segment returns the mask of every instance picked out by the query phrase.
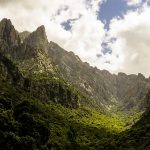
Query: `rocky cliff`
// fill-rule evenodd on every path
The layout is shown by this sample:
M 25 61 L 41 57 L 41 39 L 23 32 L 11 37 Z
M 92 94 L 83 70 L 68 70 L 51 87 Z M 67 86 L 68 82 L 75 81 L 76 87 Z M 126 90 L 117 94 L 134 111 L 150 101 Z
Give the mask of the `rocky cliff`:
M 44 90 L 37 88 L 37 91 L 42 93 L 44 93 L 40 95 L 41 99 L 47 100 L 50 96 L 44 95 L 52 90 L 47 85 L 47 78 L 55 79 L 56 80 L 60 79 L 64 82 L 68 82 L 75 86 L 84 98 L 79 102 L 84 106 L 86 106 L 98 110 L 102 110 L 102 108 L 108 111 L 112 111 L 116 112 L 121 111 L 143 110 L 142 104 L 150 86 L 150 80 L 146 78 L 141 74 L 135 75 L 127 75 L 124 73 L 119 73 L 118 75 L 112 74 L 105 70 L 100 70 L 96 68 L 92 67 L 87 63 L 81 61 L 79 57 L 72 52 L 67 52 L 54 42 L 48 42 L 44 26 L 40 26 L 37 30 L 31 33 L 28 32 L 18 33 L 15 29 L 10 20 L 4 19 L 0 22 L 0 52 L 5 55 L 13 61 L 16 65 L 25 78 L 31 78 L 35 80 L 39 79 L 42 80 L 37 87 L 43 87 Z M 36 88 L 33 84 L 31 89 Z M 62 101 L 58 99 L 54 101 Z M 62 93 L 61 89 L 57 88 L 61 91 Z M 45 81 L 42 79 L 45 78 Z
M 54 65 L 51 62 L 47 55 L 46 51 L 48 43 L 46 35 L 44 26 L 39 27 L 37 30 L 24 39 L 24 42 L 19 42 L 21 41 L 20 37 L 18 33 L 14 28 L 10 21 L 11 20 L 3 19 L 0 23 L 0 41 L 2 41 L 0 48 L 0 82 L 6 82 L 13 85 L 18 87 L 44 102 L 53 101 L 57 103 L 61 103 L 63 105 L 67 107 L 73 108 L 77 108 L 79 104 L 80 97 L 74 87 L 73 87 L 62 79 L 57 72 Z
M 10 20 L 4 18 L 0 23 L 0 149 L 6 150 L 27 149 L 58 149 L 81 150 L 85 149 L 116 150 L 130 149 L 147 150 L 150 148 L 150 94 L 149 90 L 150 86 L 150 80 L 141 74 L 135 75 L 126 75 L 124 72 L 117 75 L 112 74 L 105 70 L 101 70 L 92 67 L 87 63 L 82 62 L 79 57 L 72 52 L 67 52 L 58 45 L 53 42 L 48 42 L 44 26 L 42 26 L 32 33 L 27 32 L 19 33 L 16 31 Z M 141 113 L 144 109 L 145 113 Z
M 63 49 L 55 43 L 54 42 L 50 42 L 49 47 L 49 51 L 48 49 L 49 56 L 57 66 L 58 67 L 60 72 L 65 79 L 69 81 L 83 92 L 87 94 L 92 100 L 89 105 L 96 107 L 97 106 L 102 106 L 106 108 L 108 110 L 118 111 L 122 111 L 135 110 L 133 109 L 140 110 L 141 108 L 141 104 L 143 101 L 145 97 L 145 95 L 150 87 L 150 80 L 146 78 L 141 74 L 135 75 L 127 75 L 124 73 L 120 73 L 117 75 L 112 74 L 105 70 L 100 70 L 95 67 L 95 68 L 92 67 L 87 63 L 82 62 L 78 56 L 77 56 L 72 52 L 68 52 Z

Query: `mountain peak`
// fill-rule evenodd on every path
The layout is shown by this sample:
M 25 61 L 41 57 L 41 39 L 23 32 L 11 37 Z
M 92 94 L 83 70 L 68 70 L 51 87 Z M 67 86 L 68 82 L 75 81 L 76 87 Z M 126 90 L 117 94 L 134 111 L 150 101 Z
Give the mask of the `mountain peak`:
M 2 44 L 3 45 L 4 43 L 12 47 L 14 46 L 18 46 L 20 44 L 20 40 L 18 32 L 17 32 L 12 24 L 10 19 L 7 19 L 5 18 L 1 20 L 0 25 L 0 48 Z
M 32 32 L 25 40 L 25 43 L 30 47 L 36 49 L 45 50 L 43 51 L 47 52 L 48 42 L 47 36 L 45 31 L 45 27 L 43 25 L 39 27 L 35 30 L 37 31 Z
M 42 35 L 42 33 L 45 34 L 47 33 L 45 31 L 45 27 L 46 26 L 42 25 L 38 27 L 36 31 L 41 33 Z
M 146 79 L 145 78 L 145 76 L 143 74 L 139 73 L 138 74 L 138 78 L 142 80 Z
M 11 25 L 12 25 L 11 20 L 6 18 L 3 18 L 0 23 Z

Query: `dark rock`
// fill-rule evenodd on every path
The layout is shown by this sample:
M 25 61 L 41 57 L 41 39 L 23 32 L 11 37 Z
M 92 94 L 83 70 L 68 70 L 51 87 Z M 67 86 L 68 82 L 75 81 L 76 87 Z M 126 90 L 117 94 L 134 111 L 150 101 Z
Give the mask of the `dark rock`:
M 1 42 L 0 47 L 4 46 L 2 45 L 7 45 L 9 47 L 15 47 L 19 45 L 20 43 L 20 38 L 18 32 L 17 32 L 9 19 L 3 19 L 0 23 L 0 44 Z
M 25 39 L 24 44 L 26 44 L 26 46 L 36 49 L 41 49 L 46 52 L 47 51 L 48 43 L 47 37 L 46 35 L 45 28 L 43 25 L 39 27 L 38 26 L 37 30 L 32 33 Z
M 21 41 L 22 44 L 23 42 L 30 34 L 30 32 L 26 31 L 24 31 L 20 33 L 19 34 Z
M 145 95 L 150 87 L 150 80 L 145 78 L 142 74 L 134 75 L 128 75 L 124 73 L 118 73 L 118 75 L 112 74 L 106 70 L 101 70 L 92 67 L 87 63 L 82 62 L 79 57 L 72 52 L 68 52 L 63 49 L 57 44 L 53 42 L 48 43 L 47 37 L 46 35 L 44 26 L 40 26 L 37 30 L 30 34 L 26 32 L 20 34 L 20 38 L 18 32 L 14 28 L 10 20 L 4 19 L 0 23 L 0 51 L 4 54 L 8 54 L 12 57 L 10 58 L 15 61 L 19 69 L 27 78 L 48 76 L 52 78 L 53 77 L 61 77 L 68 81 L 76 87 L 82 93 L 85 98 L 81 101 L 82 105 L 94 108 L 99 109 L 99 110 L 103 108 L 107 110 L 125 111 L 129 111 L 133 109 L 141 109 L 142 102 L 144 99 Z M 32 91 L 32 93 L 36 93 L 36 91 L 43 93 L 49 93 L 51 86 L 44 85 L 48 83 L 39 84 L 42 88 L 41 90 L 39 86 L 35 86 L 31 83 L 26 81 L 25 84 L 29 91 Z M 41 94 L 39 99 L 47 99 L 50 97 L 45 94 Z M 61 102 L 61 99 L 55 98 L 54 102 L 55 101 Z M 59 89 L 57 85 L 55 89 Z M 33 91 L 34 88 L 38 90 Z M 31 85 L 33 88 L 30 90 Z M 21 42 L 19 41 L 21 37 Z M 3 71 L 7 74 L 7 72 Z
M 87 95 L 92 99 L 90 102 L 84 102 L 83 105 L 87 104 L 93 107 L 97 108 L 97 107 L 101 108 L 101 106 L 105 107 L 109 110 L 113 109 L 124 111 L 132 110 L 133 108 L 140 109 L 139 105 L 140 106 L 150 86 L 150 84 L 149 80 L 145 78 L 142 74 L 134 75 L 128 75 L 124 73 L 118 73 L 118 75 L 114 75 L 110 73 L 106 70 L 102 70 L 102 71 L 96 68 L 91 67 L 88 63 L 84 63 L 76 56 L 72 53 L 66 51 L 59 46 L 53 42 L 50 42 L 49 49 L 49 56 L 57 66 L 58 67 L 60 72 L 65 79 L 68 80 L 81 91 Z

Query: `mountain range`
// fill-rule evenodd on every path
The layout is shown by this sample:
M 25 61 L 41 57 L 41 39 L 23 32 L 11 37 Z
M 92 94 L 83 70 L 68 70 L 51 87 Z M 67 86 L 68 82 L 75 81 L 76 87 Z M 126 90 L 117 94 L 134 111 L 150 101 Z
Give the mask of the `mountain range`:
M 4 18 L 0 23 L 0 146 L 2 150 L 9 149 L 69 149 L 84 149 L 102 149 L 115 150 L 131 149 L 148 150 L 150 147 L 150 120 L 149 116 L 150 104 L 150 96 L 149 92 L 150 86 L 150 78 L 146 78 L 141 73 L 129 75 L 124 73 L 112 74 L 106 70 L 101 70 L 91 66 L 86 62 L 82 62 L 80 58 L 72 52 L 66 51 L 57 44 L 51 41 L 49 42 L 43 25 L 37 28 L 37 30 L 31 33 L 27 31 L 20 33 L 16 30 L 9 19 Z

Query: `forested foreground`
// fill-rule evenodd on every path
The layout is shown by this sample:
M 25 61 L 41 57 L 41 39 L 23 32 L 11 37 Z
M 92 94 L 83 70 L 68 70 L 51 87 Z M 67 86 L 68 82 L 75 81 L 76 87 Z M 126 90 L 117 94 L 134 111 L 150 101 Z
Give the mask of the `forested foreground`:
M 38 99 L 33 98 L 29 95 L 23 91 L 15 88 L 11 85 L 1 82 L 0 87 L 0 144 L 2 150 L 19 149 L 24 150 L 31 149 L 29 150 L 40 149 L 61 149 L 75 149 L 73 150 L 81 149 L 85 149 L 114 150 L 133 149 L 146 150 L 150 145 L 150 119 L 148 114 L 146 115 L 132 127 L 124 132 L 127 123 L 123 122 L 123 120 L 119 120 L 117 116 L 109 117 L 105 115 L 99 114 L 94 111 L 90 110 L 86 108 L 72 109 L 66 108 L 58 104 L 52 102 L 46 103 L 41 103 Z

